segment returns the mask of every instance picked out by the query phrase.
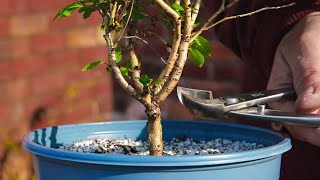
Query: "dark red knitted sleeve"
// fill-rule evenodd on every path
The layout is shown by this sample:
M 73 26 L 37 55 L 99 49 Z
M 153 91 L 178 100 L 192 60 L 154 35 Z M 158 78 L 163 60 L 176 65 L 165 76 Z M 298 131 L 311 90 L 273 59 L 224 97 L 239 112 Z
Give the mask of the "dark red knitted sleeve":
M 257 69 L 260 74 L 267 81 L 270 73 L 276 48 L 282 38 L 292 27 L 295 23 L 308 14 L 314 11 L 320 11 L 320 0 L 254 0 L 248 1 L 244 0 L 240 0 L 239 3 L 232 8 L 226 11 L 226 13 L 222 16 L 227 16 L 249 12 L 267 6 L 274 6 L 288 4 L 292 2 L 296 2 L 296 5 L 292 7 L 276 10 L 270 10 L 251 16 L 237 19 L 223 23 L 214 29 L 215 30 L 219 40 L 232 50 L 243 60 L 249 63 Z

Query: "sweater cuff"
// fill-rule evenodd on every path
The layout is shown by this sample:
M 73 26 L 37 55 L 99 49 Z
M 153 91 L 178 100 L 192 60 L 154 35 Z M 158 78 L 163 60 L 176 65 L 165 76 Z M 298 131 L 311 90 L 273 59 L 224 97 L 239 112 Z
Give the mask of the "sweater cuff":
M 290 27 L 299 21 L 307 15 L 311 13 L 316 11 L 320 11 L 320 0 L 295 0 L 294 2 L 297 3 L 293 6 L 288 8 L 288 10 L 283 11 L 279 11 L 280 15 L 281 16 L 278 16 L 281 23 L 279 24 L 283 24 L 283 29 L 288 29 L 286 28 Z M 277 6 L 287 4 L 285 3 L 289 4 L 293 2 L 291 1 L 285 0 L 280 0 L 276 2 L 278 3 L 273 3 L 273 6 Z

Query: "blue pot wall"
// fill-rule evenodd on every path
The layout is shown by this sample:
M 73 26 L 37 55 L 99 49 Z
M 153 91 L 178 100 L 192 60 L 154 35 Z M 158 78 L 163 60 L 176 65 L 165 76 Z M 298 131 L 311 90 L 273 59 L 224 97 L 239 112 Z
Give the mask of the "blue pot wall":
M 122 121 L 120 122 L 98 123 L 71 125 L 57 126 L 36 130 L 27 134 L 24 138 L 23 144 L 24 148 L 31 152 L 33 156 L 34 167 L 38 178 L 42 180 L 62 180 L 67 179 L 88 180 L 94 179 L 123 180 L 127 179 L 134 180 L 181 180 L 205 180 L 210 179 L 237 180 L 241 179 L 248 180 L 274 180 L 279 179 L 281 159 L 281 155 L 291 148 L 290 140 L 277 133 L 265 129 L 242 125 L 213 122 L 195 121 L 163 121 L 163 129 L 164 139 L 168 139 L 184 135 L 190 137 L 201 139 L 228 138 L 247 141 L 265 145 L 266 147 L 260 149 L 234 153 L 229 153 L 200 156 L 161 156 L 163 157 L 147 156 L 107 155 L 71 152 L 57 149 L 61 144 L 67 144 L 79 139 L 98 138 L 121 139 L 128 138 L 146 140 L 146 121 Z

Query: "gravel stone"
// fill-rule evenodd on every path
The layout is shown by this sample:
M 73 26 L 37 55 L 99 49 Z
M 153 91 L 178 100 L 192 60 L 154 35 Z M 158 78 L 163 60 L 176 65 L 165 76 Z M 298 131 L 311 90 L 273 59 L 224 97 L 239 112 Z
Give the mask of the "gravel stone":
M 207 141 L 190 138 L 184 136 L 180 138 L 174 138 L 169 141 L 164 141 L 164 155 L 170 156 L 195 155 L 207 155 L 221 153 L 225 153 L 245 151 L 257 149 L 265 147 L 262 144 L 252 143 L 244 141 L 240 141 L 228 139 L 223 139 L 219 138 Z M 120 140 L 113 140 L 101 138 L 94 138 L 96 139 L 78 140 L 73 142 L 73 143 L 60 146 L 59 149 L 69 151 L 86 153 L 109 154 L 139 155 L 149 155 L 148 146 L 148 142 L 146 141 L 126 139 Z

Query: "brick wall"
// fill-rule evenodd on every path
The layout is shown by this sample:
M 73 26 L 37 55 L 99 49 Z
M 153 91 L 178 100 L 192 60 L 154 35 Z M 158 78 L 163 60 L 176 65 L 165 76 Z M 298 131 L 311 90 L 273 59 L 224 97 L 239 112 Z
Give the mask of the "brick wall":
M 54 16 L 59 9 L 72 0 L 1 0 L 0 9 L 0 121 L 0 161 L 4 160 L 3 154 L 13 143 L 19 147 L 22 136 L 31 128 L 37 128 L 49 125 L 66 124 L 76 122 L 99 121 L 107 121 L 111 119 L 112 103 L 112 81 L 109 74 L 105 73 L 104 69 L 85 73 L 81 72 L 82 67 L 89 62 L 101 58 L 108 57 L 100 29 L 100 20 L 98 16 L 91 18 L 85 22 L 79 15 L 53 21 Z M 3 177 L 0 172 L 0 179 Z M 0 163 L 0 171 L 2 168 Z

